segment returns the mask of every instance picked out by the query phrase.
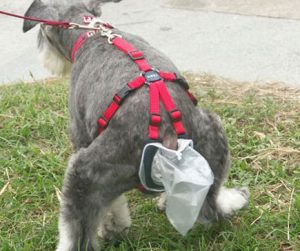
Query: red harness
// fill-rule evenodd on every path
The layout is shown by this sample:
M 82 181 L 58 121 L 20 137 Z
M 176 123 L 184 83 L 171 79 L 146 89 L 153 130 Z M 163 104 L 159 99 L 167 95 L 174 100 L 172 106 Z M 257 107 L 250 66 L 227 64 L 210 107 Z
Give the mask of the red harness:
M 54 26 L 65 29 L 84 29 L 88 31 L 81 34 L 76 41 L 73 46 L 71 54 L 71 61 L 74 62 L 77 52 L 87 40 L 97 32 L 108 38 L 108 42 L 113 45 L 118 49 L 122 51 L 132 59 L 141 71 L 141 75 L 137 77 L 131 82 L 127 83 L 117 94 L 115 94 L 112 101 L 107 108 L 104 113 L 98 120 L 99 129 L 98 130 L 99 135 L 104 131 L 126 97 L 133 91 L 141 87 L 145 84 L 149 86 L 150 104 L 150 118 L 149 131 L 148 135 L 150 140 L 159 141 L 159 127 L 161 123 L 160 108 L 160 102 L 161 100 L 170 117 L 174 128 L 178 137 L 186 137 L 186 131 L 183 125 L 181 113 L 177 108 L 166 86 L 164 81 L 177 82 L 183 86 L 187 94 L 195 105 L 197 105 L 197 100 L 188 89 L 189 88 L 186 82 L 182 79 L 177 77 L 176 73 L 159 71 L 155 68 L 151 67 L 144 57 L 142 52 L 136 49 L 119 35 L 112 33 L 113 26 L 107 23 L 100 22 L 102 25 L 93 27 L 88 25 L 82 25 L 75 23 L 55 21 L 21 16 L 6 12 L 0 11 L 0 14 L 11 16 L 27 20 L 39 22 L 48 25 Z M 89 24 L 94 20 L 94 16 L 84 16 L 83 20 L 84 24 Z M 146 192 L 142 184 L 138 185 L 138 187 L 141 191 Z M 151 152 L 148 157 L 153 160 L 155 152 Z
M 178 136 L 184 136 L 186 133 L 182 122 L 181 113 L 176 107 L 163 80 L 172 81 L 178 80 L 176 74 L 172 73 L 159 71 L 151 67 L 145 59 L 142 52 L 136 49 L 130 44 L 120 37 L 117 37 L 112 40 L 112 44 L 131 58 L 139 68 L 141 70 L 142 74 L 126 85 L 116 94 L 114 96 L 112 101 L 102 116 L 98 120 L 99 128 L 98 132 L 101 134 L 120 106 L 129 93 L 141 87 L 145 84 L 149 86 L 150 106 L 150 120 L 148 138 L 154 140 L 159 140 L 159 127 L 161 122 L 160 109 L 160 99 L 169 114 L 173 124 L 173 126 Z
M 180 82 L 183 79 L 179 79 L 175 73 L 159 71 L 151 66 L 144 57 L 143 53 L 125 40 L 120 36 L 114 34 L 110 40 L 111 44 L 131 58 L 138 67 L 141 72 L 141 75 L 137 77 L 132 81 L 126 84 L 119 92 L 115 94 L 111 102 L 108 106 L 104 113 L 98 120 L 98 133 L 100 134 L 107 128 L 108 124 L 129 94 L 135 90 L 140 88 L 145 85 L 149 86 L 150 106 L 150 121 L 148 131 L 148 137 L 152 140 L 159 140 L 159 128 L 161 123 L 160 108 L 160 101 L 162 101 L 164 107 L 169 114 L 174 129 L 178 137 L 186 137 L 186 131 L 183 125 L 181 113 L 177 108 L 166 86 L 164 81 L 169 81 L 173 82 L 176 81 Z M 94 31 L 90 32 L 86 32 L 82 33 L 74 44 L 72 51 L 72 61 L 75 60 L 76 53 L 79 49 L 89 37 L 95 35 Z M 188 90 L 188 85 L 185 85 L 185 91 L 195 105 L 197 104 L 197 100 Z M 85 23 L 92 21 L 94 19 L 85 17 L 84 20 Z M 114 27 L 106 25 L 106 28 L 111 29 Z

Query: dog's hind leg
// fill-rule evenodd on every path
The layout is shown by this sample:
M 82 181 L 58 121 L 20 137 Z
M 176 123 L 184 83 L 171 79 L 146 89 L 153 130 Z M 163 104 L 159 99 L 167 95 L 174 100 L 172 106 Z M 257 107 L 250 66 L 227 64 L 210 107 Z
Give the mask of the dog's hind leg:
M 109 240 L 115 239 L 123 234 L 126 234 L 131 224 L 130 212 L 129 211 L 127 202 L 126 198 L 123 194 L 115 200 L 108 209 L 106 214 L 100 220 L 99 230 L 98 233 L 101 238 Z
M 235 211 L 244 207 L 248 204 L 249 194 L 248 190 L 246 188 L 238 189 L 239 188 L 228 189 L 222 186 L 225 180 L 231 163 L 227 140 L 220 119 L 211 113 L 199 110 L 200 115 L 198 123 L 197 136 L 195 137 L 194 144 L 195 149 L 205 157 L 209 164 L 214 174 L 214 182 L 209 191 L 199 215 L 199 220 L 204 223 L 208 223 L 214 220 L 217 220 L 230 215 Z
M 100 142 L 98 137 L 88 148 L 80 149 L 70 160 L 65 176 L 61 206 L 59 225 L 60 238 L 57 250 L 62 251 L 92 251 L 99 250 L 97 239 L 97 229 L 99 225 L 99 220 L 104 217 L 107 209 L 116 198 L 126 191 L 134 187 L 138 184 L 138 180 L 136 176 L 136 168 L 129 165 L 125 165 L 109 164 L 107 158 L 112 157 L 102 151 L 104 147 Z

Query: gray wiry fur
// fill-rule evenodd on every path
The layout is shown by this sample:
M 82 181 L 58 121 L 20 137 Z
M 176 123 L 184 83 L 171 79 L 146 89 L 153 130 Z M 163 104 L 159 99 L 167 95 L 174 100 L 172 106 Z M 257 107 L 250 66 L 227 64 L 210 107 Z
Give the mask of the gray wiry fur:
M 57 250 L 64 251 L 87 250 L 99 250 L 97 239 L 97 230 L 100 226 L 100 233 L 109 239 L 114 235 L 127 229 L 130 225 L 130 219 L 126 200 L 121 195 L 125 192 L 136 187 L 139 183 L 138 172 L 144 141 L 147 137 L 149 116 L 148 110 L 149 102 L 148 91 L 146 87 L 141 88 L 127 98 L 105 131 L 99 137 L 97 131 L 97 120 L 104 111 L 115 93 L 127 83 L 140 74 L 136 66 L 128 57 L 108 43 L 106 39 L 98 34 L 88 40 L 77 53 L 75 62 L 72 67 L 69 104 L 71 117 L 71 138 L 76 151 L 71 158 L 65 175 L 59 225 L 60 239 Z M 230 163 L 227 142 L 220 120 L 214 115 L 193 105 L 179 84 L 167 83 L 168 88 L 177 106 L 182 112 L 184 124 L 188 134 L 194 142 L 195 149 L 201 153 L 208 161 L 213 171 L 215 179 L 199 216 L 202 221 L 212 221 L 231 214 L 235 211 L 247 205 L 249 193 L 247 189 L 220 189 L 226 177 Z M 58 68 L 62 71 L 66 71 L 70 54 L 70 49 L 81 31 L 73 30 L 66 30 L 42 26 L 39 38 L 39 43 L 42 50 L 46 49 L 59 59 L 59 68 L 56 61 L 50 60 L 54 62 L 54 68 Z M 68 20 L 74 22 L 81 23 L 83 15 L 92 14 L 99 14 L 99 3 L 108 1 L 93 1 L 87 5 L 79 4 L 63 8 L 57 5 L 48 5 L 39 0 L 35 0 L 25 15 L 49 19 Z M 167 71 L 179 72 L 172 62 L 164 55 L 139 37 L 115 30 L 142 52 L 153 67 Z M 176 141 L 177 137 L 174 133 L 167 113 L 162 109 L 162 124 L 160 130 L 161 138 Z M 23 30 L 27 31 L 34 27 L 37 23 L 25 21 Z

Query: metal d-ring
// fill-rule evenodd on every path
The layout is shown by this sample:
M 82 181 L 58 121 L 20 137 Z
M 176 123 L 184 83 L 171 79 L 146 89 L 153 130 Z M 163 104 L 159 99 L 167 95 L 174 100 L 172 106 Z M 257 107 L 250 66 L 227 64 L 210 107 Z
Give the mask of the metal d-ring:
M 108 43 L 111 44 L 112 44 L 114 38 L 118 37 L 122 38 L 122 36 L 118 34 L 110 34 L 108 37 Z

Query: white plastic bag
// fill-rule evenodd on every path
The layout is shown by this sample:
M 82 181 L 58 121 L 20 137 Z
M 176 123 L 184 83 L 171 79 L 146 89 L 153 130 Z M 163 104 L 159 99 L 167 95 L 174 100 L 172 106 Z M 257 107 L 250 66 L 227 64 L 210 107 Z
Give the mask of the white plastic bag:
M 141 181 L 145 188 L 152 191 L 161 191 L 165 190 L 166 194 L 166 213 L 169 220 L 178 232 L 184 235 L 192 228 L 198 217 L 199 213 L 210 187 L 213 183 L 214 177 L 210 167 L 204 157 L 192 148 L 193 144 L 191 140 L 178 139 L 178 150 L 174 151 L 166 148 L 160 143 L 151 143 L 146 145 L 144 149 L 139 173 Z M 152 161 L 152 166 L 149 167 L 149 154 Z M 151 169 L 151 178 L 147 176 L 147 171 L 149 176 L 149 169 Z

